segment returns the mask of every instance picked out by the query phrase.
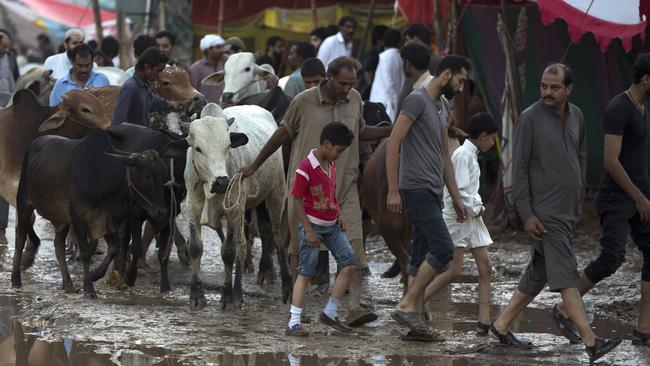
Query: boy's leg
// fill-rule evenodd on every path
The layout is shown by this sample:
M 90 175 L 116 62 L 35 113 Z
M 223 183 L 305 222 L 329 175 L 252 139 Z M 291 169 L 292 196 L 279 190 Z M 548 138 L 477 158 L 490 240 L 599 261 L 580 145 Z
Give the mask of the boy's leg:
M 424 295 L 424 302 L 428 301 L 430 298 L 443 288 L 450 284 L 462 274 L 462 267 L 465 248 L 463 247 L 458 247 L 454 249 L 454 256 L 448 270 L 437 276 L 426 288 Z
M 562 299 L 570 319 L 572 319 L 583 341 L 586 346 L 591 346 L 595 343 L 596 336 L 587 321 L 584 306 L 581 299 L 581 296 L 577 288 L 567 288 L 561 290 Z
M 315 273 L 318 259 L 319 247 L 312 248 L 307 242 L 303 225 L 299 223 L 298 227 L 299 235 L 299 262 L 297 268 L 298 275 L 296 277 L 294 284 L 292 295 L 291 310 L 290 308 L 291 317 L 286 332 L 287 335 L 305 336 L 308 334 L 302 328 L 300 319 L 304 306 L 304 294 L 305 290 Z M 322 241 L 322 237 L 317 230 L 317 226 L 313 225 L 314 230 Z
M 488 251 L 487 250 L 487 246 L 475 248 L 470 250 L 475 260 L 479 274 L 478 282 L 479 296 L 479 322 L 483 324 L 490 324 L 491 286 L 491 263 Z

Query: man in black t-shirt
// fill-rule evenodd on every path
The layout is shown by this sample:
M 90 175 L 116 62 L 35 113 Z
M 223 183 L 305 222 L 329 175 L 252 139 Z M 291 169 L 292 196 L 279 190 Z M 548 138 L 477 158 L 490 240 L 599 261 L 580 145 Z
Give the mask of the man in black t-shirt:
M 637 328 L 633 331 L 632 338 L 634 344 L 650 345 L 650 200 L 650 180 L 648 176 L 648 137 L 650 121 L 650 104 L 646 100 L 650 95 L 650 53 L 645 53 L 638 56 L 634 65 L 634 83 L 629 89 L 613 98 L 608 105 L 603 121 L 604 141 L 604 170 L 595 204 L 597 211 L 601 218 L 602 233 L 600 255 L 587 266 L 581 275 L 579 291 L 583 295 L 599 282 L 613 274 L 622 264 L 625 258 L 627 233 L 631 232 L 633 240 L 643 255 L 643 266 L 641 272 L 641 290 L 640 313 Z M 562 309 L 564 303 L 557 306 Z

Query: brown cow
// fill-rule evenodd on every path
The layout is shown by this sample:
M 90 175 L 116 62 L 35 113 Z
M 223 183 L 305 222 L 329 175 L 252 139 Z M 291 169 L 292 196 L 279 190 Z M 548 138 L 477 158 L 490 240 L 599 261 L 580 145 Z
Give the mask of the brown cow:
M 56 107 L 42 107 L 33 92 L 24 89 L 15 93 L 12 106 L 0 109 L 0 177 L 0 195 L 6 199 L 9 203 L 15 206 L 17 189 L 20 176 L 21 163 L 30 143 L 38 137 L 47 134 L 53 134 L 75 139 L 81 138 L 89 132 L 91 128 L 105 128 L 111 123 L 98 99 L 85 90 L 74 90 L 66 93 L 60 106 Z

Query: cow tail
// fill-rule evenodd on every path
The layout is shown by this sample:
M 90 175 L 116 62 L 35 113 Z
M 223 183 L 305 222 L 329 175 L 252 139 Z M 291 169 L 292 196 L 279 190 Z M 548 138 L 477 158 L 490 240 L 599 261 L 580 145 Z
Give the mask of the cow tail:
M 33 211 L 30 207 L 28 193 L 28 174 L 27 174 L 29 163 L 29 148 L 24 157 L 21 168 L 21 172 L 19 182 L 16 198 L 16 211 L 17 229 L 28 234 L 31 241 L 37 245 L 40 241 L 33 227 L 33 223 L 32 219 Z

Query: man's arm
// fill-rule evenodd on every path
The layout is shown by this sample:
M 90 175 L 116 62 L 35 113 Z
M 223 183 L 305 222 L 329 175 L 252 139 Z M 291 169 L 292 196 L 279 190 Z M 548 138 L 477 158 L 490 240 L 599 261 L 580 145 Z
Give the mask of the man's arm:
M 249 177 L 250 175 L 254 174 L 257 169 L 276 151 L 280 148 L 285 141 L 289 138 L 289 133 L 284 125 L 280 125 L 278 128 L 269 139 L 253 162 L 241 170 L 243 178 Z
M 388 187 L 387 206 L 389 211 L 395 213 L 402 213 L 402 207 L 401 198 L 399 194 L 398 169 L 400 151 L 400 147 L 412 126 L 413 122 L 411 119 L 403 115 L 400 115 L 395 123 L 387 143 L 386 160 Z M 364 131 L 368 128 L 366 127 Z
M 122 87 L 120 91 L 113 116 L 112 115 L 111 125 L 117 125 L 128 121 L 128 115 L 136 96 L 134 94 L 132 88 L 126 87 L 128 88 Z
M 454 169 L 448 149 L 448 132 L 446 127 L 443 131 L 441 138 L 442 138 L 444 159 L 445 159 L 444 166 L 443 179 L 446 186 L 452 199 L 453 205 L 457 215 L 457 222 L 464 222 L 467 218 L 467 211 L 461 198 L 455 178 Z
M 646 222 L 650 221 L 650 202 L 640 190 L 634 184 L 620 162 L 619 158 L 621 149 L 623 136 L 610 134 L 605 134 L 604 141 L 604 167 L 619 187 L 621 187 L 634 201 L 641 217 L 641 222 Z
M 365 126 L 360 132 L 358 137 L 360 141 L 373 141 L 382 139 L 387 137 L 392 136 L 391 131 L 394 130 L 394 126 L 382 127 L 377 127 Z

